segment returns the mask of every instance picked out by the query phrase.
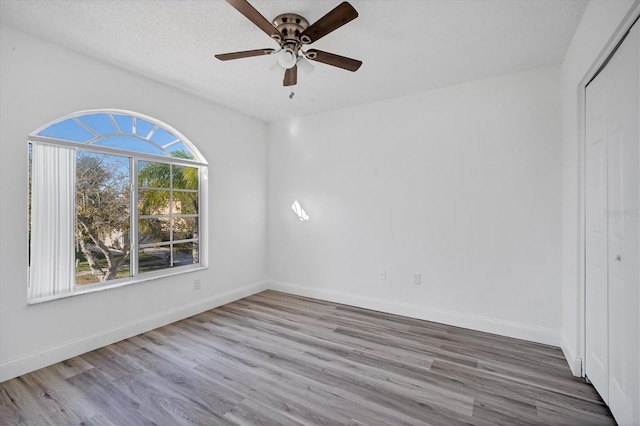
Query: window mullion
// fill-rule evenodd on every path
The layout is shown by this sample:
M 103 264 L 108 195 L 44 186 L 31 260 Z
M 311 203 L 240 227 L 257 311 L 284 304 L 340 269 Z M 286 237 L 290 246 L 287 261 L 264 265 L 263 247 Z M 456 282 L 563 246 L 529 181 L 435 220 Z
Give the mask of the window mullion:
M 130 198 L 131 202 L 130 211 L 131 212 L 130 217 L 130 266 L 131 276 L 135 277 L 139 274 L 138 267 L 138 259 L 139 255 L 138 244 L 139 239 L 138 232 L 139 215 L 138 208 L 139 203 L 138 202 L 138 160 L 134 157 L 130 157 L 130 164 L 131 173 L 130 184 Z
M 170 246 L 171 266 L 172 268 L 174 264 L 173 253 L 174 255 L 173 228 L 174 221 L 173 218 L 173 212 L 175 207 L 173 201 L 173 181 L 174 165 L 170 165 L 170 171 L 169 194 L 169 231 L 170 229 L 169 239 L 171 243 Z

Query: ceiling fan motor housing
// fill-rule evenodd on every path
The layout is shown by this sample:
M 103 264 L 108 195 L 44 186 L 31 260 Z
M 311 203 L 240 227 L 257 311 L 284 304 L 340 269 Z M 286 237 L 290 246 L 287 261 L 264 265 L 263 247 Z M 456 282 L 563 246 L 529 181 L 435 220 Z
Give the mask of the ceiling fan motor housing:
M 292 48 L 294 44 L 296 52 L 302 42 L 300 36 L 309 26 L 309 21 L 300 15 L 292 13 L 285 13 L 279 15 L 273 19 L 273 24 L 283 36 L 281 43 L 282 48 L 286 46 Z

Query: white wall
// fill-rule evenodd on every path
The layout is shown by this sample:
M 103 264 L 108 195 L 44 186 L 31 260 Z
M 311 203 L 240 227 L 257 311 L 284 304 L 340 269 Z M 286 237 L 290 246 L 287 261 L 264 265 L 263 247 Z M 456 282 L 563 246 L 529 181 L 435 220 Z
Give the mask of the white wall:
M 269 128 L 269 275 L 272 288 L 315 297 L 559 345 L 561 310 L 560 72 L 556 66 L 461 85 L 352 108 L 272 123 Z M 297 198 L 310 216 L 310 222 L 300 222 L 294 217 L 289 205 Z M 422 286 L 413 285 L 413 274 L 422 273 Z M 378 280 L 378 272 L 387 269 L 387 281 Z
M 582 229 L 584 225 L 583 214 L 583 173 L 584 151 L 582 144 L 584 85 L 596 72 L 597 68 L 608 55 L 621 38 L 623 26 L 629 28 L 631 11 L 638 8 L 639 0 L 592 0 L 587 7 L 565 56 L 562 66 L 562 191 L 563 196 L 562 301 L 562 347 L 574 375 L 581 375 L 581 361 L 583 354 L 583 267 L 582 259 L 584 255 Z
M 2 204 L 0 216 L 0 381 L 181 318 L 266 288 L 266 129 L 265 124 L 174 89 L 74 53 L 3 26 L 0 30 L 0 197 Z M 30 306 L 26 305 L 27 261 L 27 164 L 26 135 L 40 126 L 67 113 L 93 108 L 119 108 L 143 113 L 164 121 L 179 130 L 195 144 L 209 162 L 210 266 L 208 270 Z M 202 289 L 194 291 L 193 279 L 202 279 Z

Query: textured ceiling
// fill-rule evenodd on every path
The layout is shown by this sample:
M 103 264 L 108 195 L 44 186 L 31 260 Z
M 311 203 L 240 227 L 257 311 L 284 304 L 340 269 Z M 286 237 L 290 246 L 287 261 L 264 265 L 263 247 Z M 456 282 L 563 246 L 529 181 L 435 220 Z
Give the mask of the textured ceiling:
M 182 89 L 265 121 L 269 121 L 339 108 L 553 64 L 560 63 L 586 5 L 586 0 L 350 0 L 359 13 L 358 18 L 315 43 L 311 47 L 364 61 L 364 65 L 354 73 L 315 62 L 315 69 L 310 75 L 298 75 L 298 86 L 282 88 L 283 70 L 272 68 L 276 59 L 268 56 L 222 62 L 215 59 L 213 54 L 277 46 L 270 38 L 223 0 L 186 0 L 0 0 L 0 22 L 89 56 L 94 57 Z M 312 23 L 338 4 L 340 0 L 249 0 L 269 21 L 281 12 L 300 13 Z M 290 100 L 289 95 L 292 90 L 296 95 Z

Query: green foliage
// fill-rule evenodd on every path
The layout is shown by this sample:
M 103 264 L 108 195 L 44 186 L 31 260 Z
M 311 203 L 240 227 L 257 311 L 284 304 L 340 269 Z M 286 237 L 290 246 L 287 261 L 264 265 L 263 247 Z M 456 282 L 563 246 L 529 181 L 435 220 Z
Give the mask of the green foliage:
M 198 214 L 198 193 L 189 191 L 197 191 L 199 183 L 198 167 L 193 167 L 153 162 L 142 162 L 143 166 L 139 169 L 139 185 L 148 189 L 140 191 L 140 212 L 145 215 L 154 214 L 167 214 L 170 207 L 174 209 L 172 213 L 187 214 Z M 194 158 L 189 154 L 183 151 L 177 151 L 172 154 L 177 158 Z M 173 189 L 173 206 L 170 205 L 170 189 Z
M 168 218 L 170 214 L 174 215 L 187 214 L 198 214 L 199 210 L 198 202 L 199 174 L 199 169 L 194 167 L 156 162 L 140 162 L 138 179 L 141 189 L 139 193 L 139 210 L 141 215 L 161 215 Z M 169 221 L 154 219 L 140 220 L 139 228 L 140 238 L 153 241 L 160 239 L 167 241 Z M 188 235 L 198 239 L 198 220 L 174 220 L 174 235 Z M 177 158 L 194 159 L 189 153 L 182 151 L 176 151 L 171 154 Z M 194 244 L 193 257 L 197 263 L 198 260 L 197 244 Z

